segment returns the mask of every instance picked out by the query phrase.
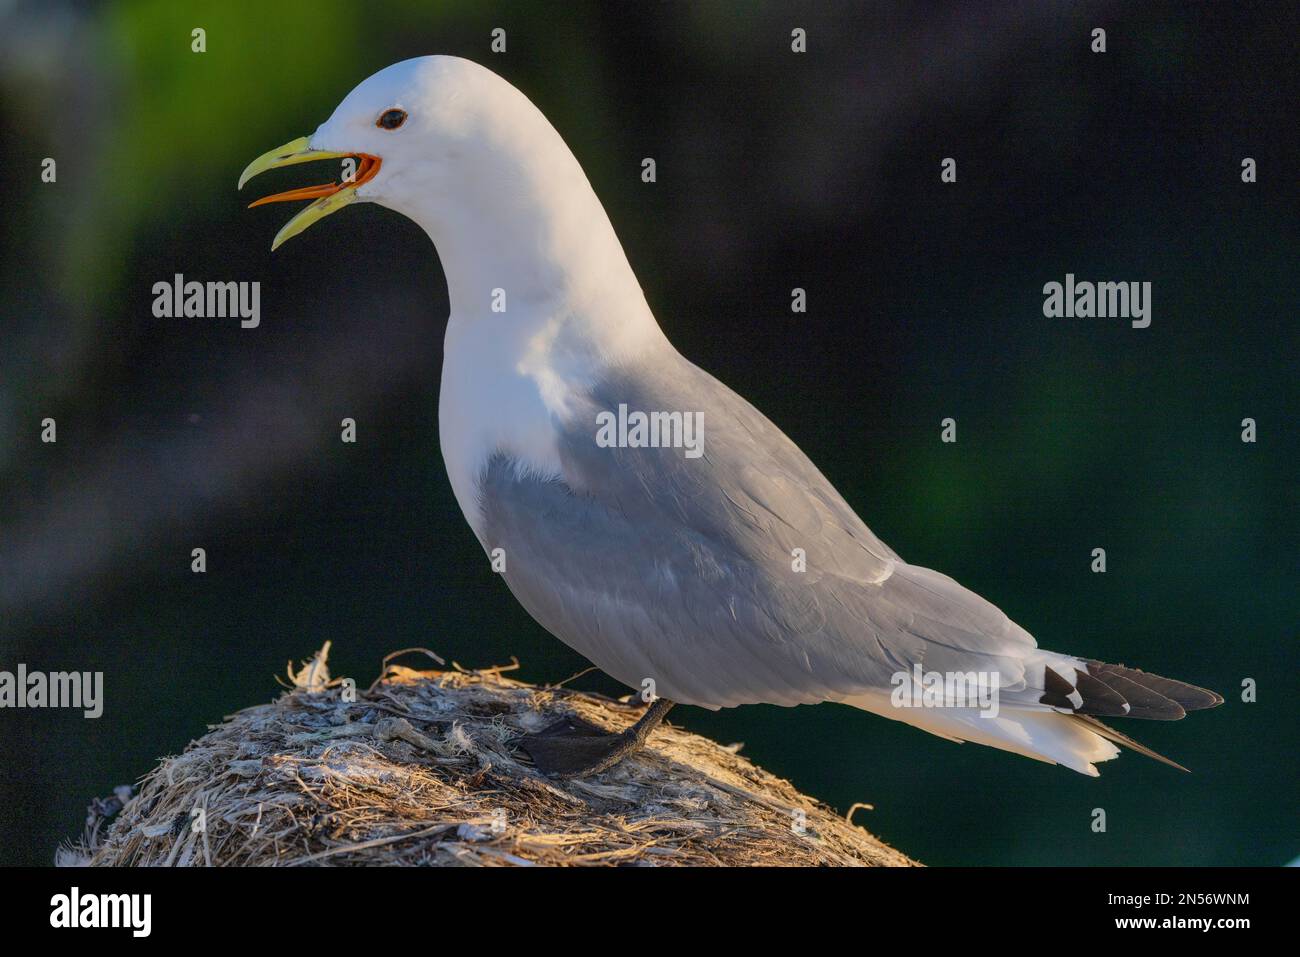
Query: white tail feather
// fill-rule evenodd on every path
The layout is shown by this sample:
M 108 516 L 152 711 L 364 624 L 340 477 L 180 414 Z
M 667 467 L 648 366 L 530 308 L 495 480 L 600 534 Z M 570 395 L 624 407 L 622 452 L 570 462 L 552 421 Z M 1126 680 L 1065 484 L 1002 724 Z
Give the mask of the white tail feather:
M 968 741 L 1004 750 L 1049 763 L 1062 765 L 1083 774 L 1099 776 L 1095 763 L 1110 760 L 1118 756 L 1120 749 L 1070 715 L 1049 711 L 1002 707 L 995 717 L 983 717 L 978 709 L 946 707 L 896 707 L 887 692 L 872 692 L 844 699 L 843 703 L 895 720 L 899 720 L 952 741 Z

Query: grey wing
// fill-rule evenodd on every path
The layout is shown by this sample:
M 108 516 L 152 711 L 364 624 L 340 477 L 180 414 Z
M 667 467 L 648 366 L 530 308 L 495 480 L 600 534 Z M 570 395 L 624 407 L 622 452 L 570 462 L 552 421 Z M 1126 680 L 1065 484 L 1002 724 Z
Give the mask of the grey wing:
M 940 573 L 906 564 L 871 532 L 795 444 L 740 396 L 676 355 L 673 362 L 623 370 L 598 384 L 563 424 L 561 479 L 531 475 L 503 453 L 491 459 L 479 486 L 484 546 L 506 551 L 505 578 L 516 597 L 543 626 L 620 681 L 634 687 L 653 678 L 656 693 L 684 703 L 713 707 L 761 702 L 789 704 L 834 700 L 890 687 L 890 677 L 919 663 L 927 670 L 999 672 L 1003 691 L 1024 688 L 1024 657 L 1036 647 L 1032 638 L 992 605 Z M 702 413 L 703 455 L 690 459 L 681 448 L 603 447 L 597 444 L 597 414 L 621 405 L 631 410 Z

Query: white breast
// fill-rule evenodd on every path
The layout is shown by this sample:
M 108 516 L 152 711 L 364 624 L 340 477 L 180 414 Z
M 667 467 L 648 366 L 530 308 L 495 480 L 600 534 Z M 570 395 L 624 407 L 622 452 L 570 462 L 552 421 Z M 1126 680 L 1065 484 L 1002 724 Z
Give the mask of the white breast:
M 447 329 L 439 406 L 440 443 L 450 482 L 461 510 L 477 535 L 480 531 L 476 481 L 491 454 L 502 451 L 542 474 L 554 476 L 560 473 L 554 416 L 562 407 L 563 392 L 542 370 L 525 368 L 520 361 L 529 348 L 526 342 L 509 342 L 503 335 L 513 331 L 508 324 L 483 318 L 475 320 L 452 320 Z

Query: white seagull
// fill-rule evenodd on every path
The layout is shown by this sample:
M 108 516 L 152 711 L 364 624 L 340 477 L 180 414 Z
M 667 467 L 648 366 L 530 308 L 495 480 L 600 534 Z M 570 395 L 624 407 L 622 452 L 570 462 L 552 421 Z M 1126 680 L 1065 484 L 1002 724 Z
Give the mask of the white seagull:
M 359 84 L 314 133 L 269 152 L 246 167 L 239 184 L 268 169 L 314 160 L 355 158 L 355 173 L 347 181 L 281 193 L 252 204 L 313 198 L 279 233 L 272 248 L 353 201 L 375 202 L 412 218 L 431 237 L 446 273 L 450 301 L 439 409 L 441 447 L 455 497 L 484 550 L 504 563 L 503 578 L 536 621 L 620 682 L 653 692 L 655 702 L 630 729 L 615 735 L 567 717 L 519 744 L 546 774 L 578 775 L 605 769 L 642 744 L 674 702 L 715 709 L 745 704 L 840 702 L 958 741 L 973 741 L 1092 775 L 1124 745 L 1171 763 L 1098 721 L 1099 715 L 1170 719 L 1223 702 L 1214 692 L 1128 668 L 1046 650 L 995 606 L 939 572 L 908 563 L 876 537 L 798 446 L 748 402 L 677 352 L 658 326 L 602 204 L 561 136 L 526 96 L 493 72 L 463 58 L 428 56 L 397 63 Z M 995 704 L 961 693 L 963 679 L 995 692 Z M 684 422 L 697 425 L 697 446 L 683 445 Z

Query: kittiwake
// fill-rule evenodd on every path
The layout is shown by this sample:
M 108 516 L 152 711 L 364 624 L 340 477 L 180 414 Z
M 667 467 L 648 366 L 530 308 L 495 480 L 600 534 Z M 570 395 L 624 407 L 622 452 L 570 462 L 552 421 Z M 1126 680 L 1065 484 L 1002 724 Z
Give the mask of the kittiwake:
M 973 741 L 1096 776 L 1096 763 L 1116 757 L 1118 743 L 1173 764 L 1100 722 L 1100 717 L 1176 718 L 1223 701 L 1212 691 L 1121 666 L 1046 650 L 995 606 L 939 572 L 910 564 L 877 538 L 797 445 L 746 400 L 679 354 L 661 331 L 604 209 L 577 160 L 544 115 L 516 88 L 480 64 L 449 56 L 426 56 L 392 65 L 359 84 L 315 132 L 262 155 L 247 167 L 238 185 L 265 170 L 312 160 L 354 158 L 356 170 L 344 182 L 283 192 L 253 204 L 313 198 L 276 236 L 272 248 L 355 200 L 377 203 L 412 218 L 432 239 L 445 271 L 450 303 L 439 406 L 440 443 L 453 492 L 471 528 L 518 600 L 541 625 L 610 675 L 655 701 L 639 721 L 619 735 L 567 718 L 519 742 L 542 771 L 563 776 L 601 771 L 641 745 L 675 701 L 712 709 L 748 704 L 845 703 L 957 741 Z

